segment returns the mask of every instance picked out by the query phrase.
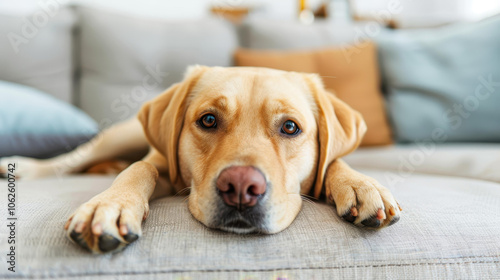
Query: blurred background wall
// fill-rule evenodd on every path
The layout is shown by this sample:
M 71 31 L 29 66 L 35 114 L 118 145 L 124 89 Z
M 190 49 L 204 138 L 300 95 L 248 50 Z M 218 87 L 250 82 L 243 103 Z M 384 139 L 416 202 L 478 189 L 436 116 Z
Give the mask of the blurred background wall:
M 274 0 L 270 1 L 258 0 L 185 0 L 179 1 L 151 0 L 20 0 L 1 0 L 0 5 L 0 12 L 23 12 L 36 9 L 41 5 L 50 1 L 56 1 L 60 3 L 82 3 L 93 6 L 103 7 L 122 12 L 151 17 L 174 19 L 189 19 L 202 17 L 208 15 L 211 7 L 242 7 L 251 9 L 249 16 L 279 19 L 292 19 L 297 17 L 299 0 Z M 315 11 L 322 3 L 327 3 L 333 13 L 341 14 L 345 10 L 349 9 L 358 16 L 364 18 L 372 18 L 378 12 L 385 9 L 395 1 L 401 4 L 402 10 L 394 19 L 399 22 L 400 27 L 416 27 L 435 26 L 451 22 L 476 20 L 487 17 L 500 12 L 500 1 L 496 0 L 308 0 L 308 6 Z

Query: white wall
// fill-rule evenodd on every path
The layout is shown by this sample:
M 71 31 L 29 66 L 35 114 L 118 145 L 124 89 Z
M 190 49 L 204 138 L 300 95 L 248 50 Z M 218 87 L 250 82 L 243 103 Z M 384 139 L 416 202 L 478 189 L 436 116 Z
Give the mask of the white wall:
M 209 14 L 209 6 L 214 5 L 228 5 L 232 6 L 245 5 L 256 6 L 255 11 L 252 16 L 257 17 L 264 17 L 280 19 L 291 19 L 296 17 L 298 0 L 176 0 L 54 0 L 0 0 L 0 12 L 16 12 L 39 9 L 43 3 L 54 1 L 61 3 L 70 3 L 75 2 L 93 6 L 103 7 L 121 12 L 153 17 L 176 19 L 198 18 Z M 370 15 L 387 8 L 390 1 L 399 1 L 403 9 L 401 13 L 395 16 L 402 21 L 418 21 L 422 22 L 434 21 L 476 20 L 500 12 L 500 0 L 352 0 L 357 11 L 363 14 Z M 318 5 L 322 0 L 309 0 L 312 6 Z M 328 0 L 333 3 L 345 0 Z
M 365 15 L 370 15 L 388 7 L 390 2 L 397 1 L 401 2 L 402 12 L 394 16 L 397 20 L 403 23 L 419 23 L 423 25 L 427 22 L 432 23 L 460 21 L 475 21 L 496 14 L 500 13 L 500 0 L 353 0 L 357 11 Z

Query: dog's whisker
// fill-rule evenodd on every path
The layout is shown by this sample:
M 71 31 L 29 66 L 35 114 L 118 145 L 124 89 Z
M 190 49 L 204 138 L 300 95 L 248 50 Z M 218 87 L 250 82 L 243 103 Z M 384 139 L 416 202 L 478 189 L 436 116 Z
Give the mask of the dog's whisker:
M 306 203 L 308 203 L 312 205 L 314 204 L 314 202 L 310 200 L 303 197 L 302 200 Z
M 180 196 L 187 192 L 191 190 L 191 187 L 187 187 L 177 192 L 174 196 Z
M 313 199 L 317 201 L 318 200 L 313 197 L 306 195 L 298 193 L 288 193 L 288 195 L 299 195 L 301 197 L 302 201 L 306 202 L 307 203 L 313 204 L 316 202 L 314 201 L 313 200 Z
M 315 197 L 305 194 L 301 194 L 302 197 L 306 197 L 311 200 L 313 201 L 317 201 L 319 200 Z

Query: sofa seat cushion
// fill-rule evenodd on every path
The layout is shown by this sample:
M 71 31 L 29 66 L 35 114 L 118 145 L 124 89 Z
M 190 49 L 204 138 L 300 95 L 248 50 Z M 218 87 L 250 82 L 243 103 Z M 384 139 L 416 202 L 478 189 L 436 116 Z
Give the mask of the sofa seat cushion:
M 500 184 L 470 179 L 414 174 L 405 181 L 390 188 L 404 209 L 402 218 L 397 224 L 379 231 L 360 229 L 341 220 L 330 205 L 305 202 L 303 209 L 292 225 L 281 233 L 273 235 L 239 235 L 208 229 L 190 215 L 184 197 L 167 197 L 152 202 L 150 217 L 145 221 L 142 238 L 121 252 L 115 254 L 93 255 L 71 243 L 65 236 L 63 226 L 68 216 L 81 204 L 108 187 L 113 181 L 113 177 L 78 176 L 18 182 L 16 253 L 18 257 L 16 278 L 60 278 L 100 276 L 104 278 L 136 279 L 142 277 L 161 279 L 180 277 L 195 279 L 275 279 L 279 277 L 289 279 L 371 278 L 380 279 L 404 277 L 410 279 L 430 279 L 438 277 L 442 279 L 487 279 L 500 274 L 500 223 L 496 222 L 500 211 Z M 7 270 L 6 255 L 0 256 L 0 278 L 14 275 Z M 384 172 L 362 170 L 367 174 L 385 183 Z M 0 230 L 0 248 L 7 248 L 7 231 Z M 0 189 L 0 196 L 6 198 L 6 187 Z M 1 221 L 6 221 L 6 211 L 1 211 Z M 0 181 L 3 186 L 7 181 Z
M 500 183 L 500 144 L 459 143 L 451 144 L 418 143 L 407 145 L 400 144 L 388 147 L 372 148 L 360 148 L 343 159 L 355 168 L 368 168 L 372 169 L 385 170 L 385 176 L 390 185 L 399 181 L 403 181 L 408 177 L 415 173 L 431 174 L 451 176 L 471 178 L 490 181 Z

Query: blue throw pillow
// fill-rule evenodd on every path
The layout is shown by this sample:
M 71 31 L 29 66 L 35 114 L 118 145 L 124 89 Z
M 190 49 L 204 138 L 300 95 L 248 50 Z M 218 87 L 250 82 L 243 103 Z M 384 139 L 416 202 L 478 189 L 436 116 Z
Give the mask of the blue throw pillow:
M 70 105 L 36 89 L 10 82 L 0 81 L 0 157 L 17 155 L 41 158 L 46 158 L 70 151 L 79 145 L 91 139 L 99 131 L 96 123 L 82 111 Z
M 428 141 L 438 142 L 453 141 L 500 142 L 500 15 L 480 22 L 460 24 L 435 29 L 386 31 L 377 40 L 379 47 L 379 58 L 382 75 L 388 95 L 388 108 L 396 138 L 399 142 Z

